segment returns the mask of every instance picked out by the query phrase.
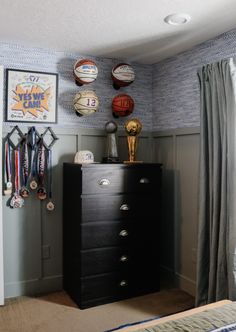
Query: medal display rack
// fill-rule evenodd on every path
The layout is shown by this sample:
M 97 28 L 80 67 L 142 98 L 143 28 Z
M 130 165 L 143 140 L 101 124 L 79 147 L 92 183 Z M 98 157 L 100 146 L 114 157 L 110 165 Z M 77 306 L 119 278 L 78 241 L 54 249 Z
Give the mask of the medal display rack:
M 43 133 L 41 135 L 35 128 L 35 127 L 30 127 L 27 133 L 24 134 L 20 129 L 18 126 L 14 126 L 14 128 L 8 133 L 4 139 L 4 143 L 7 140 L 9 140 L 9 142 L 13 150 L 16 150 L 26 139 L 28 142 L 28 137 L 32 128 L 34 128 L 35 132 L 36 138 L 36 146 L 42 138 L 43 141 L 43 144 L 46 149 L 48 150 L 52 148 L 52 147 L 56 142 L 59 139 L 54 132 L 51 127 L 47 127 Z M 47 134 L 50 134 L 51 138 L 51 141 L 48 145 L 46 142 L 44 138 Z M 18 143 L 16 145 L 12 139 L 13 134 L 14 135 L 17 134 L 19 139 Z M 29 143 L 31 146 L 32 149 L 32 145 Z
M 40 185 L 37 192 L 37 198 L 41 200 L 48 199 L 50 200 L 46 206 L 49 211 L 53 211 L 54 207 L 52 200 L 52 148 L 58 139 L 51 127 L 48 127 L 40 134 L 35 127 L 30 127 L 26 133 L 24 134 L 18 126 L 15 126 L 6 136 L 3 141 L 5 148 L 5 159 L 4 166 L 5 182 L 4 195 L 10 195 L 10 200 L 8 205 L 13 208 L 24 206 L 24 199 L 29 196 L 30 191 L 37 189 L 38 185 Z M 45 181 L 48 188 L 48 195 L 46 190 L 43 186 Z M 40 194 L 43 189 L 44 195 Z
M 20 146 L 22 142 L 25 138 L 25 136 L 18 126 L 16 126 L 10 131 L 12 132 L 8 133 L 4 140 L 4 142 L 8 140 L 10 145 L 11 146 L 13 150 L 15 150 Z M 18 143 L 16 145 L 11 138 L 14 134 L 17 134 L 19 139 Z

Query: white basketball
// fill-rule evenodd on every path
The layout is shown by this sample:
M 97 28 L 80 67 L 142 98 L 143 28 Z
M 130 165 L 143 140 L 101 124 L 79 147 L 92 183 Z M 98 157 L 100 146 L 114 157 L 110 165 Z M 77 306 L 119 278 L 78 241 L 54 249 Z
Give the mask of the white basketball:
M 98 69 L 96 65 L 93 61 L 88 59 L 83 59 L 85 60 L 80 60 L 75 63 L 74 68 L 74 74 L 76 81 L 77 81 L 82 84 L 87 84 L 91 83 L 96 80 L 98 73 Z
M 122 64 L 115 66 L 112 70 L 112 75 L 116 80 L 128 83 L 132 83 L 134 81 L 135 77 L 135 73 L 133 69 L 130 65 L 126 64 Z
M 74 107 L 75 111 L 81 115 L 89 115 L 97 111 L 97 110 L 99 106 L 99 100 L 95 92 L 93 91 L 87 91 L 83 90 L 85 91 L 81 91 L 75 95 L 74 102 Z

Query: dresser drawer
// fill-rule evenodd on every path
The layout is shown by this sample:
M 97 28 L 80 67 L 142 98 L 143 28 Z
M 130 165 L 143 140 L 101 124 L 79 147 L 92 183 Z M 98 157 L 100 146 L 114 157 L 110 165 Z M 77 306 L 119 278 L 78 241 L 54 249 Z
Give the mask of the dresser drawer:
M 81 251 L 80 255 L 81 267 L 81 277 L 92 275 L 105 273 L 117 271 L 121 271 L 131 273 L 134 269 L 138 270 L 142 265 L 142 269 L 147 268 L 151 265 L 158 263 L 158 251 L 151 250 L 147 247 L 134 248 L 122 247 L 112 247 L 106 248 L 85 250 Z M 78 267 L 78 263 L 76 260 L 73 265 Z
M 160 168 L 154 168 L 142 167 L 139 169 L 134 168 L 130 169 L 128 168 L 118 168 L 114 169 L 110 168 L 100 168 L 96 169 L 96 173 L 92 168 L 83 168 L 82 192 L 83 194 L 110 193 L 153 193 L 159 191 L 160 183 Z
M 125 270 L 129 270 L 129 268 L 132 264 L 133 260 L 133 256 L 130 251 L 126 248 L 120 248 L 117 247 L 113 248 L 107 248 L 87 250 L 81 251 L 81 277 L 92 275 L 106 273 L 119 270 L 121 271 Z
M 81 249 L 98 248 L 112 246 L 116 246 L 125 245 L 128 243 L 135 241 L 136 236 L 136 232 L 134 231 L 134 227 L 125 223 L 117 222 L 102 222 L 98 223 L 89 223 L 81 225 Z
M 113 297 L 117 299 L 126 297 L 127 296 L 132 296 L 159 290 L 159 280 L 158 275 L 159 271 L 155 270 L 155 266 L 153 266 L 152 269 L 147 270 L 135 271 L 131 273 L 115 273 L 105 274 L 89 277 L 81 278 L 81 301 L 89 301 L 98 298 Z
M 123 220 L 128 219 L 143 220 L 143 217 L 153 217 L 158 215 L 159 211 L 159 196 L 158 194 L 150 196 L 148 195 L 135 195 L 129 194 L 131 195 L 82 195 L 82 223 L 86 222 L 114 220 Z
M 154 245 L 157 240 L 158 243 L 158 233 L 157 229 L 158 221 L 154 224 L 147 225 L 149 224 L 144 218 L 143 223 L 137 223 L 115 222 L 111 222 L 89 223 L 81 225 L 81 249 L 99 248 L 103 247 L 116 246 L 124 246 L 126 245 L 138 247 L 141 246 L 147 246 Z
M 81 278 L 81 297 L 82 301 L 86 301 L 91 300 L 95 298 L 99 298 L 111 296 L 116 296 L 120 295 L 122 297 L 130 292 L 130 287 L 128 286 L 127 275 L 123 275 L 119 273 L 120 274 L 107 274 L 89 277 Z

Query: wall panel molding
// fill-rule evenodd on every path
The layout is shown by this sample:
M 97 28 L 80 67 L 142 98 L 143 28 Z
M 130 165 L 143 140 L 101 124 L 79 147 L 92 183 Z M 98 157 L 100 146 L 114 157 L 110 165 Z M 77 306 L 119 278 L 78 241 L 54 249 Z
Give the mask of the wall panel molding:
M 61 278 L 62 270 L 62 198 L 63 194 L 62 173 L 63 162 L 73 162 L 76 151 L 87 149 L 91 150 L 94 154 L 96 162 L 100 162 L 105 155 L 106 141 L 106 135 L 105 130 L 93 129 L 84 129 L 73 127 L 69 128 L 56 127 L 52 126 L 59 139 L 53 147 L 52 157 L 53 161 L 53 198 L 56 208 L 52 213 L 46 210 L 46 202 L 42 202 L 36 199 L 34 191 L 31 193 L 31 197 L 25 201 L 25 206 L 21 209 L 11 209 L 6 206 L 8 197 L 3 197 L 4 235 L 4 240 L 5 290 L 5 298 L 29 294 L 34 294 L 60 290 L 62 286 Z M 142 131 L 139 136 L 138 155 L 139 160 L 150 161 L 151 155 L 152 136 L 150 132 Z M 117 131 L 118 150 L 121 160 L 128 160 L 128 153 L 126 135 L 124 130 Z M 5 124 L 3 128 L 3 137 L 15 126 L 11 124 Z M 50 249 L 50 257 L 45 259 L 42 254 L 45 247 Z M 45 130 L 46 126 L 37 126 L 37 130 L 41 133 Z M 25 133 L 29 127 L 19 125 L 20 129 Z
M 181 288 L 194 295 L 195 291 L 195 285 L 197 226 L 198 184 L 199 164 L 198 166 L 200 129 L 199 127 L 193 127 L 191 128 L 182 128 L 170 130 L 153 132 L 153 161 L 163 163 L 163 201 L 162 234 L 164 237 L 162 245 L 162 251 L 164 258 L 162 265 L 175 275 L 176 283 Z

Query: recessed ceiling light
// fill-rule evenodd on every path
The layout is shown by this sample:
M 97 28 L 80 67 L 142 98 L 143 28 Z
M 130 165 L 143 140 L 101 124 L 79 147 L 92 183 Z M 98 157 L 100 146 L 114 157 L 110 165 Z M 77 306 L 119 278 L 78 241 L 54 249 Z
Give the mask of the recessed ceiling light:
M 167 16 L 167 17 L 164 18 L 164 20 L 167 24 L 174 25 L 182 25 L 189 22 L 191 19 L 191 18 L 188 14 L 180 13 L 175 13 L 177 14 L 172 14 Z

